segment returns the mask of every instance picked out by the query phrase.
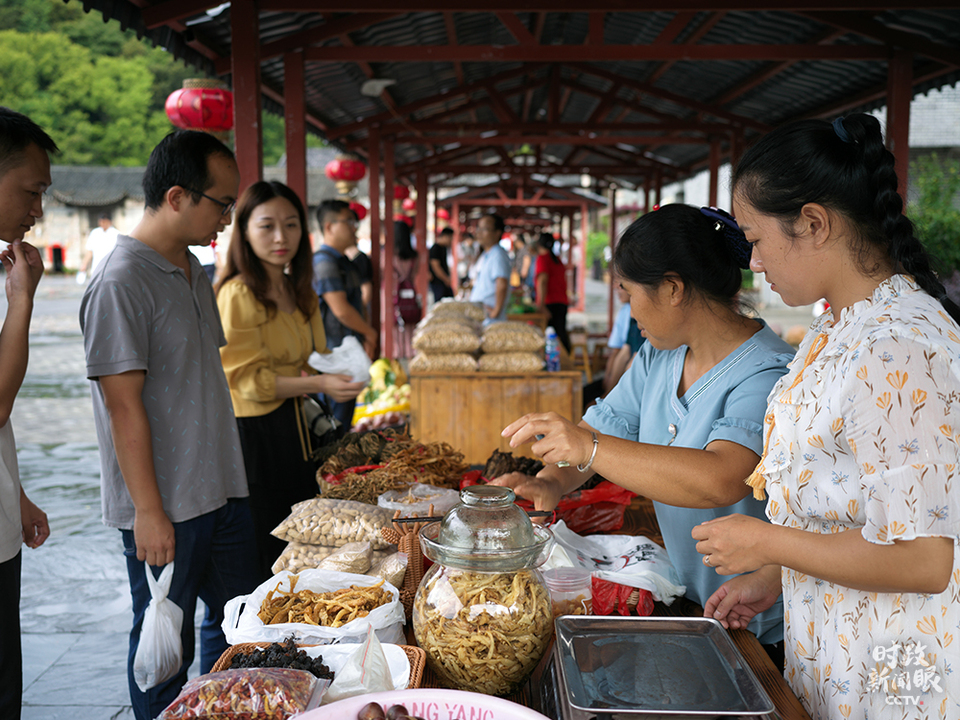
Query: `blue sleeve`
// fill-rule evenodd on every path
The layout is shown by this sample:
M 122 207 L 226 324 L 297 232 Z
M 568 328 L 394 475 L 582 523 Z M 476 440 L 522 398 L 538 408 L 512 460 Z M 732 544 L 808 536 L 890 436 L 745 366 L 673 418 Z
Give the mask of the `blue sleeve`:
M 494 257 L 495 263 L 492 270 L 491 277 L 495 279 L 500 278 L 505 278 L 509 280 L 512 270 L 512 264 L 506 251 L 501 248 L 501 252 Z
M 598 400 L 596 404 L 588 409 L 583 418 L 586 423 L 601 433 L 635 441 L 639 441 L 639 433 L 643 392 L 648 376 L 648 363 L 645 353 L 640 353 L 634 359 L 617 384 L 606 397 Z
M 733 442 L 752 450 L 759 456 L 763 451 L 763 419 L 766 411 L 768 395 L 780 377 L 786 373 L 787 369 L 784 364 L 770 366 L 746 378 L 736 386 L 730 389 L 723 406 L 723 415 L 714 421 L 703 447 L 716 440 L 723 440 Z

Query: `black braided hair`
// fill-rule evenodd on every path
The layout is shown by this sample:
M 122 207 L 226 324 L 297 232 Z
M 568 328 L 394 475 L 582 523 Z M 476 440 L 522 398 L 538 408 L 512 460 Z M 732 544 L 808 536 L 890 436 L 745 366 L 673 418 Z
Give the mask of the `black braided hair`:
M 912 222 L 903 213 L 903 202 L 899 192 L 894 157 L 884 146 L 879 121 L 871 115 L 855 114 L 831 122 L 823 120 L 802 120 L 783 126 L 763 137 L 744 154 L 733 173 L 732 182 L 734 193 L 762 213 L 779 218 L 784 231 L 791 234 L 803 206 L 808 203 L 817 203 L 843 215 L 855 231 L 854 250 L 862 271 L 872 275 L 880 269 L 873 259 L 878 249 L 889 258 L 893 271 L 911 275 L 922 289 L 939 301 L 954 320 L 960 322 L 960 308 L 947 297 L 942 283 L 932 268 L 929 255 L 915 234 Z
M 657 286 L 669 272 L 679 276 L 687 288 L 735 310 L 739 309 L 738 293 L 742 284 L 741 263 L 727 237 L 728 229 L 725 222 L 719 230 L 716 226 L 720 217 L 706 214 L 698 208 L 683 204 L 668 204 L 637 219 L 622 234 L 614 252 L 613 262 L 616 273 L 629 281 L 648 286 Z M 735 226 L 735 221 L 724 213 L 729 222 Z

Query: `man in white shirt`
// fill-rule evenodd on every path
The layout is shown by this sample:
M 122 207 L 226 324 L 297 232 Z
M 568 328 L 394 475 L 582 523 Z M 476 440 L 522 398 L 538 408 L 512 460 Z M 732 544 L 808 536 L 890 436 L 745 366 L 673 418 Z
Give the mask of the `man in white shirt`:
M 111 216 L 107 213 L 102 213 L 98 221 L 98 226 L 91 231 L 87 239 L 84 257 L 81 264 L 77 278 L 78 283 L 84 283 L 88 275 L 92 275 L 96 268 L 115 246 L 119 233 L 113 225 Z

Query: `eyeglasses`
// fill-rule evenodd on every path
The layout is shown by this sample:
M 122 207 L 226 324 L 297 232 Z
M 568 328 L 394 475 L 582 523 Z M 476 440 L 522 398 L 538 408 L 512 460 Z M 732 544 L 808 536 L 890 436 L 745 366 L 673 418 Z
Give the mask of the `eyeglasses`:
M 197 194 L 213 202 L 221 207 L 221 215 L 226 216 L 232 213 L 236 206 L 236 201 L 226 203 L 210 196 L 198 190 L 188 188 L 184 188 L 189 192 Z
M 353 229 L 357 229 L 359 224 L 356 220 L 352 219 L 338 219 L 331 222 L 334 223 L 345 223 Z

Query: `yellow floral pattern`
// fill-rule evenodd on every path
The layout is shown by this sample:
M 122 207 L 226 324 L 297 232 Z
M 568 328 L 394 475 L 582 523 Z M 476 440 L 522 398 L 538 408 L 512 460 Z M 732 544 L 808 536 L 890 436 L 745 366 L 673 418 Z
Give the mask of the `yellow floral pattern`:
M 897 275 L 881 284 L 872 297 L 843 310 L 835 324 L 829 312 L 815 320 L 788 371 L 771 393 L 772 433 L 762 465 L 769 500 L 767 512 L 772 522 L 821 534 L 857 529 L 867 541 L 882 544 L 934 536 L 955 539 L 954 569 L 948 588 L 940 594 L 870 593 L 843 587 L 787 569 L 783 570 L 787 679 L 814 720 L 960 718 L 960 649 L 953 639 L 960 630 L 960 557 L 956 551 L 960 529 L 960 484 L 954 489 L 960 460 L 960 439 L 952 430 L 960 425 L 960 332 L 939 303 L 919 289 L 911 278 Z M 873 659 L 874 648 L 919 641 L 932 668 L 939 674 L 941 691 L 892 688 L 894 698 L 918 694 L 922 705 L 899 705 L 868 679 L 884 666 Z M 828 341 L 796 385 L 791 387 L 813 341 L 824 333 Z

